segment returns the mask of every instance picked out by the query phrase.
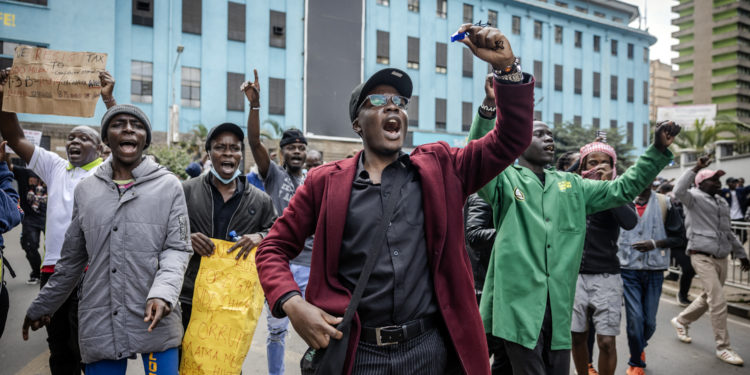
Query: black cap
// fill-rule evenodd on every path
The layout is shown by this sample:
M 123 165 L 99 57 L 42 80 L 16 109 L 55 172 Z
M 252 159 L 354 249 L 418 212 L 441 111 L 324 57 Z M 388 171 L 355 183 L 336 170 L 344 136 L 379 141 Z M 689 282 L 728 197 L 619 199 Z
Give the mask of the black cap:
M 730 177 L 726 179 L 726 183 L 733 183 L 738 182 L 738 179 L 733 177 Z
M 393 68 L 387 68 L 379 71 L 372 75 L 367 81 L 362 83 L 355 87 L 352 93 L 349 106 L 350 118 L 352 122 L 357 118 L 357 110 L 371 90 L 377 86 L 383 84 L 391 86 L 397 90 L 399 94 L 405 97 L 410 98 L 412 94 L 413 86 L 412 82 L 408 74 L 401 70 Z
M 289 129 L 284 132 L 280 141 L 280 147 L 282 148 L 287 145 L 293 143 L 301 143 L 308 144 L 306 139 L 300 130 L 296 129 Z
M 228 123 L 223 123 L 214 127 L 209 131 L 206 139 L 205 148 L 206 152 L 210 150 L 210 143 L 215 137 L 224 132 L 229 132 L 235 134 L 240 140 L 244 147 L 244 134 L 241 128 L 236 124 L 226 122 Z

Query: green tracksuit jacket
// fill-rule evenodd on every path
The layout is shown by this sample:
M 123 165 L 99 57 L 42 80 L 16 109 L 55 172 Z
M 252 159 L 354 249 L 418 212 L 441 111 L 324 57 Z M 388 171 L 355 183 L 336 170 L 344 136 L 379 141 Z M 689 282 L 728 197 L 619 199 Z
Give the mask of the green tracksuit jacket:
M 509 167 L 479 191 L 479 195 L 492 206 L 494 223 L 497 233 L 482 296 L 480 310 L 486 332 L 531 349 L 535 347 L 541 330 L 548 294 L 551 308 L 553 335 L 551 345 L 552 350 L 570 349 L 571 345 L 571 312 L 585 237 L 586 215 L 620 206 L 633 200 L 673 158 L 671 152 L 662 153 L 651 145 L 630 169 L 614 181 L 599 181 L 583 179 L 578 175 L 549 169 L 545 171 L 545 186 L 530 169 L 516 165 Z M 469 140 L 478 139 L 493 128 L 495 122 L 477 116 L 469 134 Z

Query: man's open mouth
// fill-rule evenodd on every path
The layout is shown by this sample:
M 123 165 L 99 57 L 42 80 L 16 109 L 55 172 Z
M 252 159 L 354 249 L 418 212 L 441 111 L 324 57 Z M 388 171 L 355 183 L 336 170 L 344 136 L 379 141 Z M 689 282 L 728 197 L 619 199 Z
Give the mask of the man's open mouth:
M 391 117 L 386 120 L 383 129 L 386 133 L 387 138 L 394 140 L 400 138 L 401 130 L 401 120 L 397 117 Z
M 131 153 L 136 151 L 137 147 L 137 143 L 133 141 L 123 141 L 119 143 L 119 146 L 122 151 L 126 153 Z
M 71 156 L 80 156 L 82 155 L 82 151 L 80 148 L 76 147 L 69 147 L 68 150 L 68 154 Z
M 219 164 L 220 168 L 224 171 L 231 172 L 233 172 L 236 164 L 230 161 L 224 161 Z
M 544 147 L 544 151 L 550 152 L 554 152 L 555 150 L 555 146 L 553 145 L 548 145 Z

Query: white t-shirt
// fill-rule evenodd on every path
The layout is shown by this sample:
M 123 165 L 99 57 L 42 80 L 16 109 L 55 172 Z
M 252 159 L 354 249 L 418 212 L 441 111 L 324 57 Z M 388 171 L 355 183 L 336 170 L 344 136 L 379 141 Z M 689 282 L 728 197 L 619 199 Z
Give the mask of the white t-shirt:
M 730 216 L 732 220 L 742 220 L 744 216 L 741 210 L 737 196 L 737 194 L 735 190 L 731 190 L 731 197 Z
M 69 162 L 58 155 L 39 147 L 35 147 L 29 166 L 46 183 L 48 194 L 45 236 L 45 250 L 43 266 L 55 265 L 59 259 L 65 235 L 71 220 L 74 200 L 74 189 L 80 181 L 93 174 L 101 163 L 101 158 L 82 167 L 74 167 L 68 170 Z

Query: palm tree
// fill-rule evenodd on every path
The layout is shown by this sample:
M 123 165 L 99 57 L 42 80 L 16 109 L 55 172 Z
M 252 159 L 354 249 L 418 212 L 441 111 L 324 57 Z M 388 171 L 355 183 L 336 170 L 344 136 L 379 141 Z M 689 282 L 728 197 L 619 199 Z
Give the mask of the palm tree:
M 677 152 L 693 152 L 697 155 L 701 155 L 713 148 L 715 142 L 723 140 L 737 140 L 741 137 L 736 124 L 724 121 L 724 122 L 717 121 L 714 126 L 705 125 L 705 119 L 696 119 L 691 130 L 683 129 L 674 140 L 674 143 L 677 147 Z
M 270 140 L 277 139 L 283 134 L 284 130 L 276 120 L 268 119 L 263 122 L 263 124 L 270 124 L 271 131 L 262 128 L 260 132 L 260 137 Z

